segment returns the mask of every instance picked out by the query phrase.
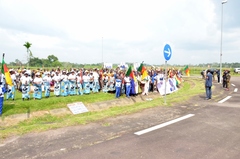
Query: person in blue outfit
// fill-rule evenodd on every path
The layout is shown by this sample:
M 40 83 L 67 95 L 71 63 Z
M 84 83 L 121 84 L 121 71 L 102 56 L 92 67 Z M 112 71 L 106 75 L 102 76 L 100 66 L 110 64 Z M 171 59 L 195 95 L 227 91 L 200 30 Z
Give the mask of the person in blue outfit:
M 121 94 L 121 89 L 122 85 L 121 87 L 122 81 L 119 75 L 117 75 L 116 78 L 115 83 L 115 87 L 116 91 L 115 94 L 116 98 L 119 98 Z
M 45 93 L 45 97 L 48 98 L 50 95 L 50 84 L 52 81 L 52 79 L 50 75 L 50 72 L 46 72 L 46 74 L 43 78 L 44 88 Z
M 90 94 L 91 90 L 90 89 L 90 80 L 89 71 L 87 70 L 85 70 L 84 74 L 82 78 L 83 78 L 83 84 L 84 94 Z
M 111 91 L 115 91 L 115 78 L 113 73 L 112 73 L 109 78 L 109 84 L 108 91 L 113 92 Z
M 82 82 L 82 73 L 80 70 L 77 74 L 76 78 L 77 82 L 76 80 L 77 84 L 77 88 L 76 86 L 77 91 L 77 95 L 83 95 L 83 91 Z
M 130 78 L 130 95 L 135 96 L 136 96 L 135 83 L 133 78 Z
M 28 74 L 27 70 L 25 73 L 24 71 L 24 76 L 22 76 L 20 80 L 22 84 L 22 100 L 27 99 L 29 100 L 30 98 L 30 93 L 29 95 L 30 89 L 30 83 L 32 82 L 32 78 L 31 77 L 29 72 Z
M 65 70 L 63 70 L 62 73 L 61 77 L 60 75 L 61 79 L 61 96 L 65 96 L 64 97 L 68 96 L 69 92 L 69 87 L 68 86 L 69 84 L 68 77 Z
M 94 68 L 93 75 L 93 87 L 92 91 L 95 92 L 99 92 L 100 88 L 99 79 L 99 75 L 96 68 L 95 70 Z
M 35 75 L 35 77 L 33 81 L 34 91 L 33 92 L 33 96 L 34 100 L 37 99 L 41 99 L 42 97 L 42 87 L 43 81 L 41 77 L 39 72 L 38 71 Z
M 61 75 L 60 77 L 58 70 L 52 78 L 54 82 L 54 95 L 57 97 L 59 97 L 61 92 Z
M 76 86 L 76 75 L 74 70 L 72 70 L 69 75 L 68 77 L 69 83 L 69 94 L 72 95 L 76 95 L 76 88 L 75 90 Z
M 211 86 L 212 88 L 212 81 L 213 75 L 212 75 L 210 70 L 207 70 L 206 78 L 205 81 L 206 95 L 206 100 L 207 100 L 211 99 L 212 93 Z
M 125 75 L 127 76 L 124 77 L 125 87 L 126 93 L 125 91 L 126 97 L 130 98 L 130 94 L 131 86 L 130 82 L 131 80 L 130 76 Z
M 108 77 L 106 72 L 103 73 L 103 79 L 102 77 L 103 82 L 103 86 L 102 91 L 105 93 L 109 92 L 108 91 L 108 87 L 109 87 L 108 83 L 109 81 L 109 77 Z
M 5 90 L 6 92 L 5 85 L 6 83 L 4 73 L 3 75 L 0 71 L 0 116 L 1 116 L 3 112 L 3 108 L 4 96 Z
M 155 81 L 156 74 L 154 70 L 152 70 L 148 73 L 150 74 L 150 79 L 149 88 L 149 92 L 154 92 L 156 89 L 156 79 Z

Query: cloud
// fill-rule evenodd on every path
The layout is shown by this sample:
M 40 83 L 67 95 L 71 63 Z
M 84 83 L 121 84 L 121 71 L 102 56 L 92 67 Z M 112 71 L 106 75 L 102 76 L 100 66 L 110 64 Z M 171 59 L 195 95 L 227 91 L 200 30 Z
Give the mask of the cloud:
M 103 1 L 93 0 L 85 1 L 81 0 L 77 1 L 73 0 L 67 1 L 46 0 L 38 1 L 24 0 L 20 1 L 6 0 L 0 1 L 0 18 L 6 20 L 0 22 L 0 33 L 1 37 L 0 46 L 6 53 L 6 61 L 15 61 L 15 59 L 26 60 L 26 50 L 22 45 L 28 40 L 32 45 L 31 49 L 35 57 L 45 58 L 49 55 L 53 54 L 58 57 L 60 61 L 79 63 L 99 63 L 103 61 L 116 63 L 125 62 L 139 62 L 144 61 L 150 64 L 164 64 L 163 49 L 164 45 L 168 43 L 172 46 L 173 54 L 169 62 L 171 64 L 195 64 L 207 62 L 219 62 L 221 26 L 220 28 L 221 12 L 221 2 L 205 0 L 200 1 L 184 0 L 179 1 L 177 0 L 153 0 L 145 1 L 139 0 L 123 1 L 101 0 Z M 223 61 L 231 62 L 235 62 L 239 55 L 233 55 L 238 52 L 240 39 L 238 35 L 240 32 L 239 27 L 240 21 L 237 16 L 239 12 L 239 1 L 229 1 L 224 7 L 223 51 L 227 51 L 229 56 L 223 58 Z

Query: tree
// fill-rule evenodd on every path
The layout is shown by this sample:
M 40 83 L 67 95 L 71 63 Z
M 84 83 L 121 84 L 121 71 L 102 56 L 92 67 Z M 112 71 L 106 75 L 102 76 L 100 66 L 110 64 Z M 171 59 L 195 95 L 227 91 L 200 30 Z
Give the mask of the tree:
M 48 59 L 42 59 L 43 65 L 45 67 L 50 67 L 51 65 Z
M 42 67 L 43 63 L 44 62 L 40 59 L 36 57 L 32 58 L 31 57 L 30 64 L 31 66 L 40 67 Z
M 28 48 L 30 48 L 32 44 L 28 42 L 24 42 L 26 43 L 22 46 L 25 46 L 27 49 L 27 69 L 29 66 L 30 60 L 30 56 L 32 56 L 32 53 L 30 49 Z
M 57 66 L 62 67 L 62 64 L 58 61 L 56 61 L 52 63 L 52 67 L 59 67 Z
M 17 66 L 21 66 L 22 64 L 22 62 L 20 60 L 16 59 L 15 62 Z
M 11 62 L 10 61 L 9 66 L 16 66 L 16 63 L 15 62 Z
M 57 57 L 53 55 L 49 55 L 48 58 L 49 62 L 52 63 L 59 60 L 58 59 Z

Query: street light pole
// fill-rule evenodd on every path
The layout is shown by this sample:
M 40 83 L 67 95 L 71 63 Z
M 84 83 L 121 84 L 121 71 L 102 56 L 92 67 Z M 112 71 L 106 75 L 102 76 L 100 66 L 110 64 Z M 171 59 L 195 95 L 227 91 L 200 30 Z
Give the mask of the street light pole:
M 29 49 L 27 49 L 27 69 L 29 69 L 29 61 L 30 63 L 29 56 Z
M 222 80 L 222 78 L 221 80 L 222 72 L 222 37 L 223 23 L 223 4 L 227 3 L 227 0 L 223 1 L 222 0 L 222 5 L 221 20 L 221 38 L 220 53 L 220 84 Z
M 103 58 L 103 36 L 102 39 L 102 65 L 104 65 Z

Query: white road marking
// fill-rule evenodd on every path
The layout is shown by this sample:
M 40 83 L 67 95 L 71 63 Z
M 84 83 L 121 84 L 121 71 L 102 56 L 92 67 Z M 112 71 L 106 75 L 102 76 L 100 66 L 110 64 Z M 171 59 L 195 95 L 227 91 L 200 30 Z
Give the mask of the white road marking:
M 235 88 L 234 90 L 235 94 L 238 90 L 238 88 Z
M 235 87 L 234 83 L 233 85 L 232 83 L 231 85 Z
M 153 131 L 164 127 L 169 125 L 180 121 L 191 117 L 195 115 L 193 114 L 188 114 L 188 115 L 175 119 L 162 124 L 151 127 L 140 131 L 133 133 L 136 135 L 140 135 Z
M 227 96 L 227 97 L 217 103 L 223 103 L 232 97 L 233 96 Z

